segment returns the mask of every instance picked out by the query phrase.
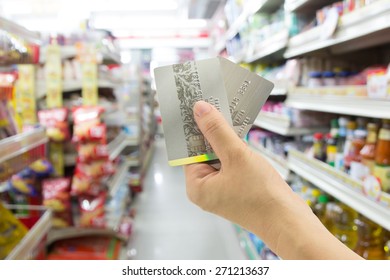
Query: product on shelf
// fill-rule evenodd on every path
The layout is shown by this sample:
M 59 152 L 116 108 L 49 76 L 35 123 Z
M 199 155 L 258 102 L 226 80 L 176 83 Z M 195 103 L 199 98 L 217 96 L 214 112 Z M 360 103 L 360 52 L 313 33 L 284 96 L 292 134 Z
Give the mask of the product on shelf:
M 355 252 L 364 258 L 368 260 L 381 260 L 385 259 L 384 241 L 384 231 L 381 226 L 380 226 L 360 214 L 359 217 L 354 221 L 357 227 L 358 239 L 357 244 L 354 249 Z
M 40 124 L 46 127 L 46 132 L 50 140 L 56 142 L 61 142 L 69 140 L 70 136 L 68 120 L 68 110 L 65 108 L 56 108 L 54 109 L 41 110 L 38 112 L 38 116 Z
M 102 228 L 106 226 L 105 213 L 105 204 L 107 196 L 106 192 L 101 192 L 100 194 L 94 197 L 88 196 L 80 196 L 78 197 L 80 211 L 79 224 L 82 227 L 93 227 Z
M 378 127 L 376 123 L 368 123 L 367 128 L 368 133 L 367 135 L 366 142 L 362 149 L 360 151 L 361 160 L 362 164 L 366 166 L 371 174 L 374 172 L 375 160 L 375 154 L 377 139 Z
M 15 218 L 13 214 L 0 203 L 0 259 L 6 258 L 7 256 L 22 239 L 27 233 L 27 228 L 16 218 Z
M 383 122 L 382 127 L 379 132 L 375 156 L 374 175 L 378 178 L 382 189 L 382 191 L 390 193 L 390 121 L 387 120 Z

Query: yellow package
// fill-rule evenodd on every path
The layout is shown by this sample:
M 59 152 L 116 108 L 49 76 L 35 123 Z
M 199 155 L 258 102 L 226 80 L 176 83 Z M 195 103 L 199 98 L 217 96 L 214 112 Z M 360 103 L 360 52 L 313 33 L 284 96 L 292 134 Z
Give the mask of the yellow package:
M 28 230 L 13 214 L 0 203 L 0 259 L 6 258 L 7 256 L 22 239 L 26 234 Z

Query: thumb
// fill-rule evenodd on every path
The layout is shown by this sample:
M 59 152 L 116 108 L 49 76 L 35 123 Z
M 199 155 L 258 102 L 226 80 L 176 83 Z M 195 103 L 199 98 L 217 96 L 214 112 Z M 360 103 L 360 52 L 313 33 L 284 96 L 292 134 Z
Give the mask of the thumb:
M 223 116 L 215 107 L 208 103 L 204 101 L 199 101 L 195 103 L 193 111 L 194 111 L 194 116 L 198 126 L 202 133 L 210 144 L 214 151 L 222 162 L 227 161 L 230 157 L 230 153 L 233 151 L 237 152 L 245 147 L 245 145 L 230 126 Z

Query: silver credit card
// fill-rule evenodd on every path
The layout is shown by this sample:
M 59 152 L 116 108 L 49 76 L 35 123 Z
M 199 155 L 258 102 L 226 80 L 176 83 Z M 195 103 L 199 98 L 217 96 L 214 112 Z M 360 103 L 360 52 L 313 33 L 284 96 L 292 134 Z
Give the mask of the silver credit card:
M 221 69 L 226 90 L 228 95 L 229 105 L 233 127 L 238 136 L 241 138 L 245 137 L 251 128 L 261 109 L 271 92 L 274 86 L 273 83 L 246 69 L 224 58 L 219 57 L 222 67 Z
M 160 108 L 169 164 L 173 166 L 216 160 L 217 157 L 195 123 L 193 112 L 194 103 L 200 100 L 204 100 L 215 106 L 223 115 L 230 125 L 232 125 L 230 113 L 228 97 L 221 71 L 221 60 L 218 58 L 186 62 L 185 63 L 161 67 L 154 69 L 157 92 Z

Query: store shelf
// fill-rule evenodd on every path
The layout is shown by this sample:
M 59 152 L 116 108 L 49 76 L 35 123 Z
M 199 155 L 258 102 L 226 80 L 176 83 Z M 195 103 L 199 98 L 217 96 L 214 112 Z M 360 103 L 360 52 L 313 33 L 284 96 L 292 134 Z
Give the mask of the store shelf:
M 113 160 L 117 158 L 123 150 L 125 148 L 128 146 L 136 146 L 140 143 L 137 142 L 139 142 L 137 138 L 130 137 L 125 134 L 126 133 L 121 132 L 117 137 L 108 144 L 109 158 L 111 160 Z
M 226 40 L 231 40 L 240 30 L 249 17 L 260 11 L 267 12 L 271 12 L 277 9 L 283 2 L 283 0 L 251 0 L 253 1 L 248 1 L 248 4 L 244 7 L 243 11 L 239 17 L 235 20 L 226 33 Z
M 37 247 L 42 241 L 50 231 L 52 224 L 52 215 L 51 211 L 41 206 L 28 206 L 10 205 L 6 205 L 7 208 L 12 209 L 25 209 L 42 211 L 44 213 L 40 218 L 28 232 L 19 243 L 11 252 L 6 259 L 9 260 L 27 260 L 33 258 Z
M 339 21 L 337 29 L 335 33 L 332 37 L 325 39 L 321 39 L 322 33 L 322 25 L 293 37 L 290 39 L 288 48 L 284 55 L 285 59 L 299 56 L 323 49 L 327 48 L 331 48 L 332 53 L 343 53 L 379 45 L 390 42 L 389 32 L 390 28 L 390 1 L 386 0 L 379 0 L 367 6 L 342 16 Z
M 276 169 L 283 179 L 287 181 L 291 180 L 290 171 L 287 160 L 279 156 L 274 154 L 270 151 L 268 150 L 258 143 L 250 142 L 250 148 L 255 152 L 260 154 L 267 159 L 272 166 Z
M 39 33 L 38 32 L 34 32 L 29 30 L 24 27 L 17 24 L 2 17 L 0 17 L 0 30 L 3 30 L 18 36 L 27 41 L 39 45 L 41 44 L 41 37 Z
M 77 55 L 77 48 L 74 46 L 62 46 L 60 47 L 61 55 L 61 59 L 63 60 L 75 58 Z M 47 50 L 46 47 L 42 47 L 40 53 L 40 63 L 42 64 L 46 62 L 46 54 Z
M 254 123 L 255 126 L 262 128 L 281 135 L 288 136 L 294 136 L 299 135 L 312 134 L 316 132 L 320 132 L 325 131 L 330 129 L 321 127 L 308 128 L 304 128 L 292 127 L 291 124 L 290 119 L 286 116 L 274 113 L 266 112 L 261 112 L 257 118 Z
M 366 90 L 365 87 L 349 87 L 327 88 L 310 89 L 308 88 L 298 88 L 289 91 L 288 97 L 286 101 L 286 106 L 302 109 L 317 111 L 334 113 L 368 117 L 390 119 L 390 100 L 371 99 L 367 97 L 362 96 Z M 338 95 L 338 93 L 343 93 L 343 95 Z M 331 95 L 326 93 L 333 93 Z
M 293 150 L 289 151 L 289 165 L 291 170 L 339 200 L 353 208 L 370 219 L 389 230 L 390 230 L 390 196 L 386 194 L 382 194 L 378 202 L 375 199 L 365 195 L 363 189 L 363 182 L 357 181 L 348 176 L 346 173 L 339 171 L 324 163 L 315 159 L 306 157 L 303 153 Z
M 288 44 L 289 33 L 287 29 L 285 29 L 273 35 L 273 36 L 262 41 L 257 45 L 255 47 L 254 54 L 249 57 L 245 58 L 245 63 L 252 63 L 257 61 L 261 61 L 271 57 L 274 61 L 283 59 L 283 52 L 286 48 Z
M 81 91 L 82 89 L 82 81 L 80 80 L 69 80 L 63 82 L 63 92 Z M 36 95 L 38 99 L 43 99 L 46 95 L 46 86 L 44 81 L 38 81 L 37 84 L 37 93 Z M 98 82 L 98 88 L 115 88 L 117 85 L 109 80 L 99 79 Z
M 121 163 L 117 169 L 116 173 L 109 179 L 107 183 L 109 191 L 110 196 L 114 196 L 117 191 L 119 189 L 121 182 L 122 184 L 126 177 L 127 176 L 129 167 L 135 166 L 139 166 L 139 161 L 137 160 L 127 160 L 122 163 Z
M 301 13 L 299 12 L 315 11 L 319 8 L 323 7 L 329 4 L 329 0 L 295 0 L 291 1 L 286 1 L 289 2 L 285 4 L 285 10 L 289 11 L 290 12 Z
M 48 142 L 48 139 L 45 132 L 44 128 L 38 128 L 33 130 L 9 137 L 0 141 L 0 164 L 12 158 L 16 157 L 25 153 Z
M 67 239 L 80 237 L 93 236 L 110 236 L 115 237 L 123 241 L 126 241 L 126 239 L 115 231 L 111 229 L 97 228 L 88 228 L 68 227 L 70 228 L 58 229 L 54 229 L 49 232 L 47 239 L 47 246 L 51 245 L 52 244 L 57 241 Z
M 286 88 L 282 88 L 274 87 L 271 93 L 271 96 L 282 96 L 287 95 L 288 90 Z

